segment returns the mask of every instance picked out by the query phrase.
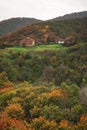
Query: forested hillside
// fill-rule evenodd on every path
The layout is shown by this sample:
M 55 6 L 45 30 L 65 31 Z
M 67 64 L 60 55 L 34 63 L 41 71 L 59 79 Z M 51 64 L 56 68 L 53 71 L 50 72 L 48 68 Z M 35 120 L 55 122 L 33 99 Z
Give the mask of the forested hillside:
M 27 26 L 19 30 L 12 34 L 10 34 L 4 37 L 0 38 L 0 44 L 2 47 L 4 43 L 5 46 L 10 46 L 19 45 L 20 40 L 24 39 L 22 38 L 29 36 L 27 37 L 32 37 L 35 41 L 36 44 L 40 43 L 44 43 L 43 44 L 47 42 L 47 44 L 50 40 L 50 42 L 54 42 L 54 38 L 58 36 L 62 36 L 61 37 L 65 36 L 65 37 L 69 36 L 73 36 L 74 38 L 77 42 L 82 41 L 87 41 L 87 18 L 83 18 L 81 19 L 76 19 L 60 21 L 55 21 L 43 22 L 38 24 L 30 25 L 32 26 Z
M 12 19 L 5 20 L 0 22 L 0 36 L 4 36 L 5 35 L 10 34 L 25 26 L 28 25 L 29 25 L 37 23 L 42 21 L 40 20 L 39 20 L 32 18 L 10 18 Z
M 37 23 L 30 25 L 24 27 L 16 31 L 15 33 L 9 34 L 0 38 L 0 130 L 87 130 L 87 17 L 85 18 L 80 18 L 64 20 L 54 20 Z M 54 41 L 57 37 L 62 38 L 73 37 L 75 42 L 73 45 L 59 44 Z M 30 38 L 35 41 L 35 46 L 20 46 L 20 41 L 26 37 Z
M 9 49 L 1 49 L 0 52 L 0 72 L 1 72 L 5 71 L 8 75 L 9 80 L 13 82 L 19 82 L 28 81 L 31 83 L 36 84 L 34 83 L 39 84 L 40 82 L 45 84 L 45 83 L 49 84 L 51 82 L 56 85 L 60 85 L 62 82 L 71 83 L 71 84 L 74 83 L 79 86 L 86 82 L 87 78 L 87 41 L 86 43 L 82 43 L 69 47 L 65 47 L 61 46 L 59 49 L 59 45 L 54 46 L 56 47 L 55 48 L 51 47 L 51 50 L 47 45 L 44 50 L 42 47 L 42 51 L 39 50 L 35 51 L 32 46 L 31 49 L 31 50 L 26 47 L 26 49 L 25 50 L 20 48 L 17 50 L 18 49 L 13 50 Z M 58 46 L 58 50 L 57 47 L 57 46 Z
M 0 50 L 0 130 L 57 130 L 87 130 L 87 42 L 85 43 L 80 43 L 76 45 L 68 47 L 64 47 L 62 46 L 56 45 L 51 48 L 47 47 L 50 45 L 44 46 L 45 50 L 38 50 L 34 50 L 38 47 L 20 48 L 8 48 Z
M 25 26 L 37 23 L 41 22 L 43 20 L 39 20 L 34 18 L 22 18 L 18 17 L 20 18 L 13 18 L 1 21 L 0 24 L 0 36 L 2 36 L 12 33 Z M 70 14 L 66 14 L 66 15 L 55 18 L 51 20 L 48 21 L 51 21 L 66 20 L 81 18 L 83 18 L 87 17 L 87 11 L 82 11 L 84 12 L 79 12 Z
M 87 17 L 87 11 L 82 11 L 84 12 L 78 12 L 64 15 L 64 16 L 57 17 L 51 20 L 58 20 L 56 21 L 61 20 L 66 20 L 70 19 L 83 18 Z

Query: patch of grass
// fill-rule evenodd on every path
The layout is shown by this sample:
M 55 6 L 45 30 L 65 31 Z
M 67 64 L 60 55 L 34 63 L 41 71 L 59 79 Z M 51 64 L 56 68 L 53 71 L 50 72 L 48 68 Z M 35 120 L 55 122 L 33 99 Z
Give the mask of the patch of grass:
M 16 47 L 18 46 L 14 47 L 6 48 L 6 50 L 10 50 L 16 52 L 20 51 L 20 52 L 33 51 L 39 51 L 52 50 L 57 50 L 65 48 L 66 47 L 61 46 L 63 45 L 57 44 L 54 44 L 50 45 L 41 45 L 37 46 L 25 47 Z

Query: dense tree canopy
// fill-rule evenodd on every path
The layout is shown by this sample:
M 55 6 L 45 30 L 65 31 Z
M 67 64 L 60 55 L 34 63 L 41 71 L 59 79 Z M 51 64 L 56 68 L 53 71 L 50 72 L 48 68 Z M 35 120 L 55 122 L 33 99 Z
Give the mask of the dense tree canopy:
M 57 50 L 34 51 L 11 51 L 12 48 L 2 49 L 0 51 L 0 130 L 86 130 L 87 128 L 87 43 L 80 43 L 70 47 L 65 47 L 61 49 Z

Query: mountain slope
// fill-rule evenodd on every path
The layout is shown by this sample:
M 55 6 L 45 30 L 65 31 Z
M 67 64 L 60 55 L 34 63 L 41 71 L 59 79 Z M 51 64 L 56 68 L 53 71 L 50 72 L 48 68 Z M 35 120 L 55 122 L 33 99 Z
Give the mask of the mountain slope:
M 0 22 L 0 36 L 3 36 L 9 34 L 7 33 L 12 33 L 16 31 L 22 27 L 27 26 L 25 25 L 29 25 L 40 22 L 41 21 L 33 18 L 10 18 L 12 19 L 5 20 Z
M 19 45 L 20 40 L 21 40 L 26 37 L 29 36 L 27 37 L 32 37 L 35 41 L 36 44 L 40 43 L 44 43 L 43 44 L 47 42 L 47 43 L 50 42 L 54 42 L 54 38 L 57 37 L 63 37 L 72 36 L 74 37 L 76 41 L 83 41 L 83 42 L 87 41 L 87 18 L 85 14 L 85 13 L 87 12 L 83 12 L 83 13 L 78 13 L 80 17 L 80 15 L 80 14 L 84 14 L 85 15 L 81 15 L 83 18 L 79 17 L 81 18 L 70 19 L 64 20 L 52 20 L 36 23 L 35 24 L 26 26 L 16 31 L 15 33 L 9 34 L 6 36 L 0 38 L 0 43 L 2 47 L 2 44 L 4 44 L 8 46 L 8 45 L 12 46 L 13 45 Z
M 57 18 L 52 19 L 52 21 L 59 20 L 66 20 L 70 19 L 83 18 L 87 17 L 87 11 L 82 11 L 84 12 L 79 12 L 75 13 L 67 14 L 63 16 L 55 17 Z
M 3 44 L 4 43 L 8 45 L 19 45 L 20 40 L 24 39 L 23 38 L 28 36 L 33 38 L 35 41 L 37 45 L 39 41 L 40 42 L 44 44 L 45 43 L 49 41 L 53 41 L 53 38 L 59 36 L 61 37 L 66 36 L 64 37 L 68 36 L 72 36 L 78 41 L 87 41 L 87 18 L 82 18 L 80 19 L 67 20 L 61 21 L 55 21 L 43 22 L 36 24 L 24 27 L 12 34 L 10 34 L 4 37 L 0 38 L 0 44 Z

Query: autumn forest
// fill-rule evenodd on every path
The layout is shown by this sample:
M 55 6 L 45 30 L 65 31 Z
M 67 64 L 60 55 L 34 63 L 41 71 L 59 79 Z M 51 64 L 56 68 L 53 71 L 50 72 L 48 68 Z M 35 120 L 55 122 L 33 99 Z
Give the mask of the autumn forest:
M 60 21 L 54 20 L 36 23 L 36 21 L 33 25 L 29 25 L 20 29 L 13 33 L 7 34 L 6 36 L 0 37 L 0 130 L 87 130 L 87 18 L 83 18 L 79 19 L 71 19 Z M 28 36 L 29 36 L 35 40 L 35 46 L 20 46 L 20 40 Z M 74 44 L 58 44 L 55 40 L 59 35 L 62 39 L 68 37 L 72 36 L 74 39 Z

